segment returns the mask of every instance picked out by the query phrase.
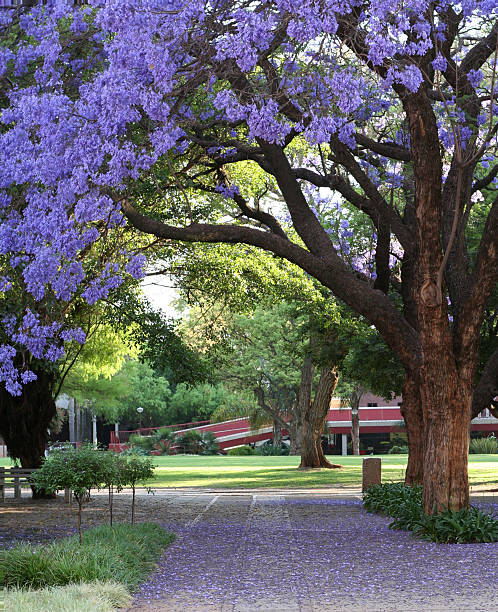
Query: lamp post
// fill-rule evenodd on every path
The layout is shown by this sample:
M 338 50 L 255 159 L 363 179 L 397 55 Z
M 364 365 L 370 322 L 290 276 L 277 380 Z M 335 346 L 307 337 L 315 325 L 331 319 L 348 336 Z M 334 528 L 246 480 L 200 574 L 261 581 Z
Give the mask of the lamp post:
M 137 411 L 139 414 L 139 430 L 141 430 L 142 426 L 141 415 L 143 411 L 143 407 L 138 406 Z

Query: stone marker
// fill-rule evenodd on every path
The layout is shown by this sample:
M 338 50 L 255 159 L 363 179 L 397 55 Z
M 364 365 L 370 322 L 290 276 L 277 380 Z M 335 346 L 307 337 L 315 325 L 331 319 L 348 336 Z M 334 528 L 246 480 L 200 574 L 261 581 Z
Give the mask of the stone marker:
M 375 485 L 381 485 L 381 459 L 379 458 L 368 457 L 363 459 L 362 472 L 362 492 L 366 491 L 370 486 Z

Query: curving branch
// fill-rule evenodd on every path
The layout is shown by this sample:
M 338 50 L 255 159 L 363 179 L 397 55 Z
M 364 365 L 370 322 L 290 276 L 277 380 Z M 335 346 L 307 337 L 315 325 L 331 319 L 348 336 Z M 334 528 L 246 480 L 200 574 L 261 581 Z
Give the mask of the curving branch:
M 314 253 L 307 250 L 299 245 L 272 233 L 255 228 L 239 225 L 204 224 L 194 223 L 186 227 L 172 226 L 140 214 L 127 199 L 120 199 L 122 209 L 130 224 L 139 230 L 165 240 L 213 243 L 221 242 L 230 244 L 243 243 L 264 249 L 297 265 L 318 280 L 338 297 L 375 325 L 390 347 L 395 351 L 406 366 L 414 368 L 419 367 L 421 350 L 418 333 L 411 327 L 387 296 L 356 277 L 347 267 L 333 249 L 327 251 L 326 257 L 322 258 L 318 251 Z

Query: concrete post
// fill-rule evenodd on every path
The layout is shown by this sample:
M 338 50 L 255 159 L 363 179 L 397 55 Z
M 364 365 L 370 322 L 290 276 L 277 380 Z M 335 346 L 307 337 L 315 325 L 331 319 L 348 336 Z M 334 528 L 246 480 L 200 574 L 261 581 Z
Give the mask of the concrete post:
M 347 434 L 342 434 L 342 456 L 346 456 L 347 454 Z
M 363 459 L 362 472 L 362 492 L 366 491 L 370 486 L 375 485 L 381 485 L 381 458 L 368 457 Z

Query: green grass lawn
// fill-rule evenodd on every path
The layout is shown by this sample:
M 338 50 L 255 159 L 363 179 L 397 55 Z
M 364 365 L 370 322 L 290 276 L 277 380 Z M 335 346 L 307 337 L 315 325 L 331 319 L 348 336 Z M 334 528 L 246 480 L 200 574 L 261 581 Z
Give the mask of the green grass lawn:
M 342 469 L 303 472 L 295 470 L 299 464 L 299 457 L 289 456 L 266 457 L 256 456 L 241 457 L 219 456 L 179 456 L 160 456 L 155 459 L 156 466 L 156 478 L 152 486 L 159 487 L 253 488 L 260 487 L 316 487 L 339 486 L 357 486 L 361 484 L 361 468 L 363 457 L 343 456 L 331 456 L 330 461 L 343 465 Z M 469 462 L 470 486 L 494 483 L 498 484 L 498 455 L 471 455 Z M 403 480 L 408 455 L 382 455 L 383 482 Z
M 342 469 L 302 472 L 295 469 L 299 464 L 299 457 L 291 456 L 264 457 L 260 456 L 235 457 L 227 456 L 198 456 L 178 455 L 153 458 L 156 465 L 156 477 L 151 486 L 156 487 L 254 488 L 261 487 L 316 487 L 339 486 L 357 486 L 361 484 L 361 466 L 363 457 L 343 456 L 330 456 L 331 461 L 343 465 Z M 498 455 L 470 455 L 469 464 L 470 486 L 498 484 Z M 407 455 L 382 455 L 383 482 L 403 480 L 407 459 Z M 0 459 L 0 466 L 10 466 L 9 459 Z

